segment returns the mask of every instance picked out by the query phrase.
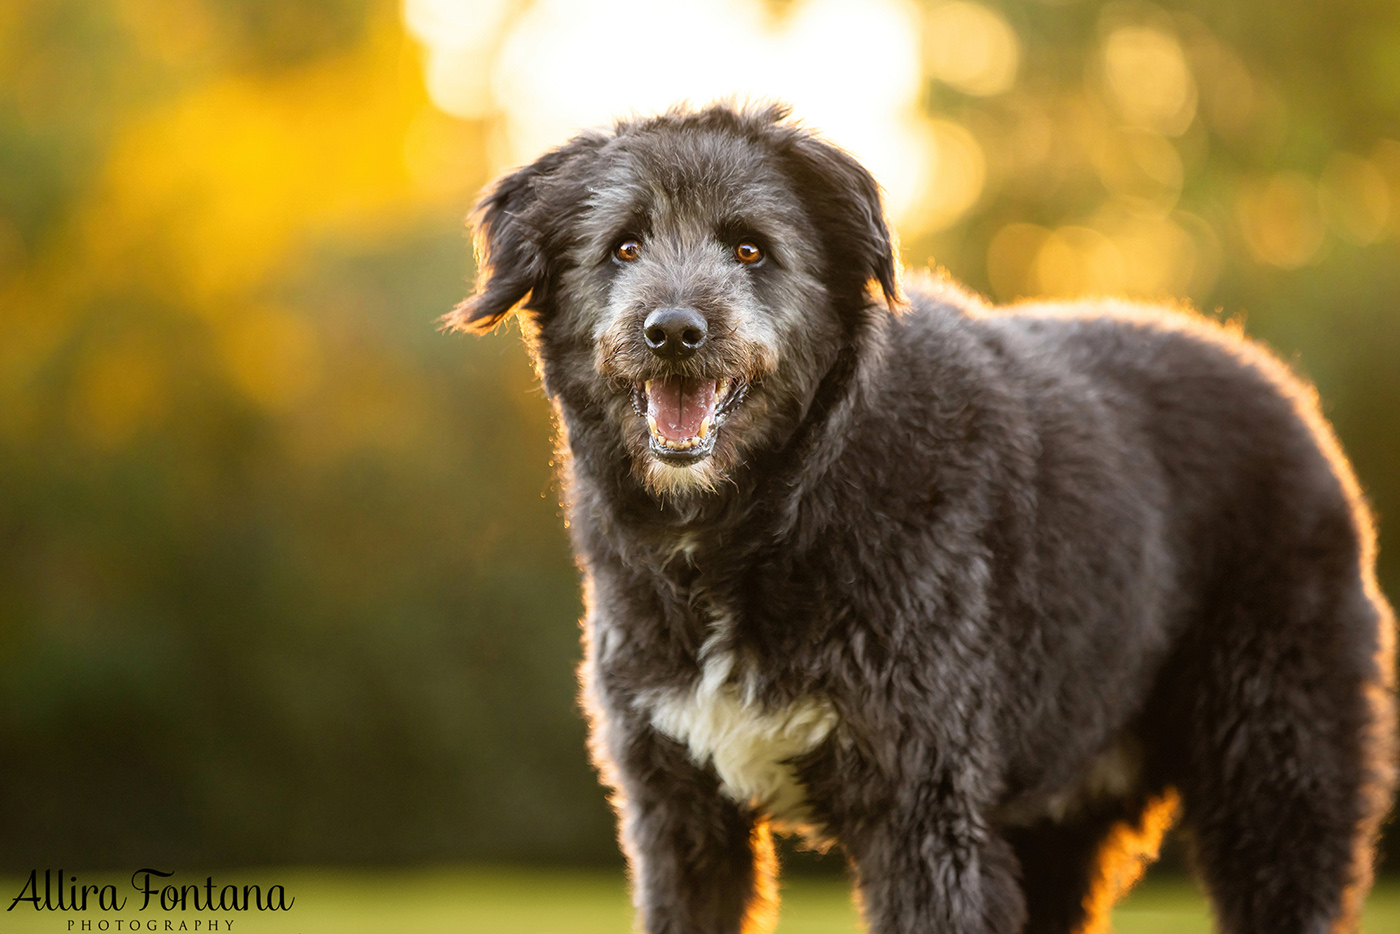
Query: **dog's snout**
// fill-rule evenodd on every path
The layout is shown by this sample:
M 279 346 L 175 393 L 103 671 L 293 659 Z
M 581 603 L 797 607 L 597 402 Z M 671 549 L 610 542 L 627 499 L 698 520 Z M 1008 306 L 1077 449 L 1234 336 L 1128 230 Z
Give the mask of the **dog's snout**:
M 644 338 L 652 352 L 667 359 L 682 359 L 692 354 L 705 343 L 708 333 L 706 318 L 693 309 L 668 307 L 654 310 L 644 321 Z

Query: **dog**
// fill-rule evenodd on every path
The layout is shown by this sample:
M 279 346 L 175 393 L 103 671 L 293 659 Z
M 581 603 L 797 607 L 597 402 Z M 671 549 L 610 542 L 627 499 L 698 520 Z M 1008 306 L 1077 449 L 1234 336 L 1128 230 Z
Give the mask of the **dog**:
M 945 279 L 902 282 L 876 181 L 852 156 L 792 121 L 782 106 L 712 106 L 620 121 L 611 132 L 587 132 L 494 183 L 477 206 L 478 289 L 446 318 L 454 329 L 486 332 L 515 311 L 558 422 L 559 469 L 586 602 L 580 678 L 593 758 L 612 794 L 642 929 L 652 933 L 768 931 L 776 910 L 773 830 L 793 831 L 847 854 L 870 932 L 1067 932 L 1094 929 L 1178 817 L 1223 931 L 1280 934 L 1351 930 L 1370 882 L 1374 847 L 1394 782 L 1393 615 L 1374 583 L 1374 530 L 1354 477 L 1309 387 L 1242 333 L 1188 312 L 1108 300 L 992 308 Z

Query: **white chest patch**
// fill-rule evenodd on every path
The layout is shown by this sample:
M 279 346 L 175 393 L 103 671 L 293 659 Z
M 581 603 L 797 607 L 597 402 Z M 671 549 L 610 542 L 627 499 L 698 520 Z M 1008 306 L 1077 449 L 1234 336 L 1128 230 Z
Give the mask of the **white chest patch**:
M 798 829 L 807 823 L 805 792 L 789 760 L 815 749 L 831 732 L 837 723 L 836 713 L 825 698 L 808 697 L 780 708 L 769 708 L 746 696 L 742 687 L 729 681 L 733 661 L 725 655 L 707 659 L 700 681 L 690 691 L 658 692 L 644 701 L 656 729 L 686 745 L 697 764 L 712 763 L 720 779 L 722 792 L 732 799 L 772 816 L 781 828 Z

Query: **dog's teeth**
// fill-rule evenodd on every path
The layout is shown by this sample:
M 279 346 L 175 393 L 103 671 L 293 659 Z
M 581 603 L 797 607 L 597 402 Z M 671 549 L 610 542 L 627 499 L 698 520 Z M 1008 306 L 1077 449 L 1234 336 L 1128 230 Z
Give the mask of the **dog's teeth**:
M 656 419 L 654 415 L 648 413 L 646 417 L 651 433 L 656 436 L 661 437 Z
M 717 383 L 716 390 L 716 399 L 722 398 L 726 395 L 729 387 L 730 381 L 728 378 L 720 378 Z
M 698 439 L 704 439 L 707 435 L 711 424 L 712 416 L 707 415 L 701 423 L 698 430 Z

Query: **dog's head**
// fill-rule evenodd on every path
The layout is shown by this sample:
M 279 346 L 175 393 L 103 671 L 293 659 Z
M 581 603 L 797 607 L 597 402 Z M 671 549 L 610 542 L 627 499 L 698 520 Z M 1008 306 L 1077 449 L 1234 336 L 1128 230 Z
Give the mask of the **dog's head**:
M 632 472 L 656 495 L 692 496 L 715 490 L 747 457 L 782 448 L 807 415 L 822 381 L 873 316 L 885 312 L 869 288 L 877 284 L 887 304 L 897 300 L 896 264 L 875 181 L 851 156 L 788 122 L 783 107 L 743 111 L 718 106 L 618 124 L 613 134 L 584 134 L 495 183 L 476 212 L 480 269 L 477 292 L 448 316 L 448 324 L 465 330 L 489 330 L 519 305 L 547 390 L 561 410 L 574 451 L 624 450 Z

